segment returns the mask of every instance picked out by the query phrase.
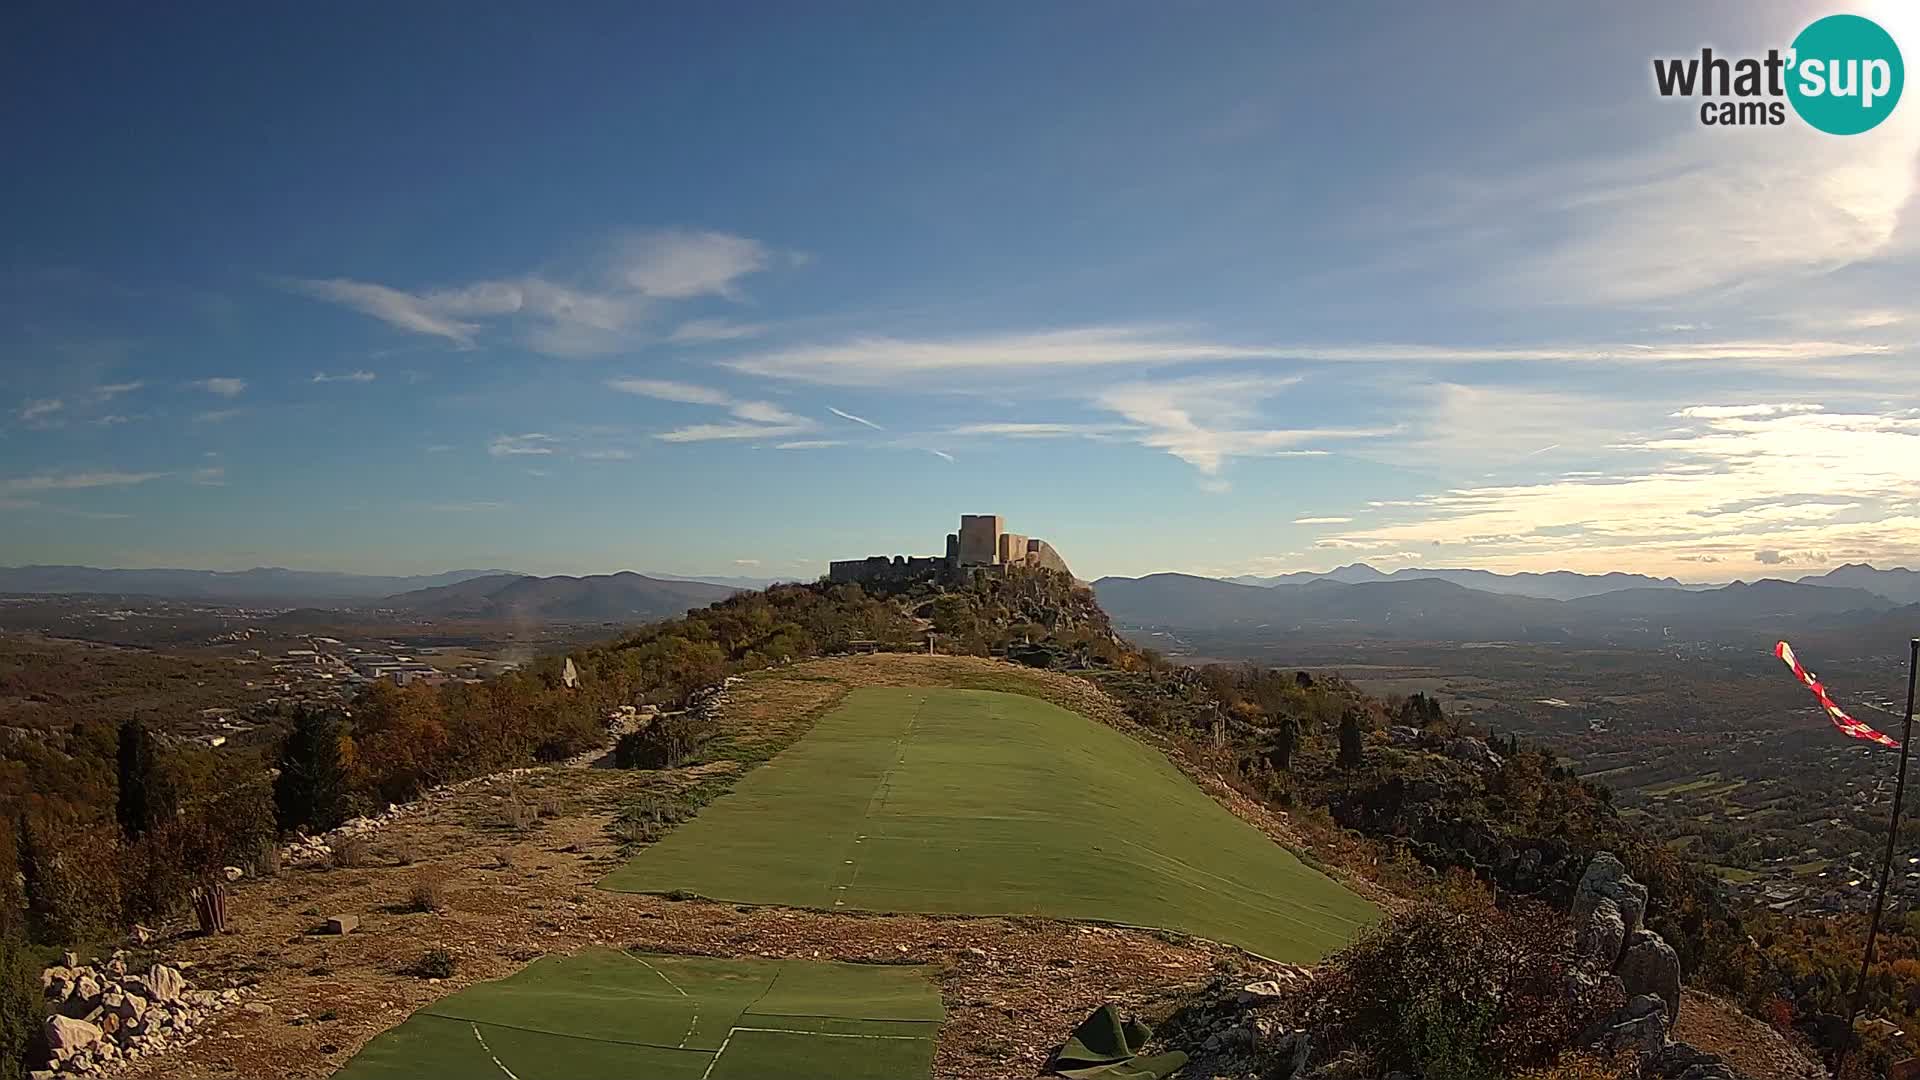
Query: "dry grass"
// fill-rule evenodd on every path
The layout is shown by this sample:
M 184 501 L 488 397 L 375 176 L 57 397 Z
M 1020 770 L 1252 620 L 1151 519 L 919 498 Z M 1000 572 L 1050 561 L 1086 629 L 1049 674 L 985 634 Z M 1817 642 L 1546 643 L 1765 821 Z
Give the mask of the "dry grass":
M 368 863 L 372 847 L 367 840 L 361 837 L 345 837 L 331 843 L 330 865 L 337 869 L 358 868 Z

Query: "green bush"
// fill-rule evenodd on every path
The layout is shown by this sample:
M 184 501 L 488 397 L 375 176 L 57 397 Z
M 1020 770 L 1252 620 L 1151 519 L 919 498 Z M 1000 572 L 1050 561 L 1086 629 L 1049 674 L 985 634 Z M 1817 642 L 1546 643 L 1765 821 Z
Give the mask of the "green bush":
M 1554 1062 L 1587 1023 L 1620 1003 L 1606 998 L 1599 988 L 1569 994 L 1566 918 L 1551 909 L 1529 904 L 1501 910 L 1478 886 L 1459 882 L 1439 901 L 1431 901 L 1398 915 L 1327 962 L 1316 990 L 1327 999 L 1331 1042 L 1364 1048 L 1380 1071 L 1407 1071 L 1432 1080 L 1486 1080 Z
M 655 769 L 677 768 L 717 733 L 718 727 L 715 722 L 686 715 L 660 717 L 641 730 L 623 735 L 615 745 L 614 764 L 621 768 Z
M 436 947 L 428 950 L 415 962 L 409 973 L 421 979 L 447 979 L 453 976 L 457 967 L 456 959 L 445 949 Z
M 12 937 L 0 941 L 0 1080 L 20 1080 L 44 1060 L 46 1053 L 42 1031 L 44 1012 L 39 976 L 40 967 L 29 954 L 24 942 Z

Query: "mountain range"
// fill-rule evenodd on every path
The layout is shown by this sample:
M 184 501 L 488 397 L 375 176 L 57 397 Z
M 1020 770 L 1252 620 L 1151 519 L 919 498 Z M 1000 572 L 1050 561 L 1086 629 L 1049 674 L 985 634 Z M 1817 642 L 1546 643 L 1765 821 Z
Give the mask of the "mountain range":
M 1259 586 L 1182 574 L 1157 574 L 1139 578 L 1103 578 L 1093 584 L 1101 604 L 1120 625 L 1208 631 L 1234 629 L 1284 633 L 1309 630 L 1355 636 L 1428 639 L 1600 640 L 1653 633 L 1712 638 L 1731 633 L 1782 633 L 1815 620 L 1871 619 L 1900 606 L 1892 599 L 1866 589 L 1765 579 L 1710 588 L 1632 587 L 1563 600 L 1488 591 L 1437 578 L 1393 578 L 1347 583 L 1323 577 L 1293 583 Z
M 379 606 L 425 615 L 478 617 L 541 621 L 607 621 L 646 620 L 673 617 L 733 595 L 741 589 L 712 583 L 659 579 L 629 571 L 606 575 L 537 577 L 511 574 L 484 576 L 450 584 L 404 592 L 381 600 Z
M 406 593 L 455 586 L 479 579 L 496 579 L 507 582 L 533 576 L 502 569 L 462 569 L 429 575 L 407 576 L 372 575 L 262 567 L 241 571 L 214 571 L 179 569 L 107 569 L 83 566 L 39 565 L 0 568 L 0 594 L 83 594 L 136 596 L 262 606 L 357 606 Z M 763 588 L 769 581 L 737 578 L 689 578 L 656 574 L 647 579 L 661 584 L 684 583 L 720 586 L 720 596 L 735 590 Z M 614 582 L 615 594 L 601 601 L 588 601 L 585 606 L 619 609 L 633 593 L 621 579 L 643 575 L 630 573 L 544 580 Z
M 1385 573 L 1362 561 L 1321 573 L 1305 571 L 1270 576 L 1242 575 L 1221 579 L 1235 583 L 1263 587 L 1304 584 L 1318 580 L 1354 584 L 1383 581 L 1444 580 L 1486 592 L 1550 599 L 1567 600 L 1637 588 L 1660 588 L 1705 591 L 1726 583 L 1687 584 L 1670 577 L 1656 578 L 1639 574 L 1617 572 L 1595 575 L 1567 571 L 1503 574 L 1484 570 L 1408 567 Z M 1900 604 L 1920 602 L 1920 572 L 1899 567 L 1882 571 L 1864 563 L 1846 564 L 1822 574 L 1801 576 L 1798 583 L 1864 589 Z

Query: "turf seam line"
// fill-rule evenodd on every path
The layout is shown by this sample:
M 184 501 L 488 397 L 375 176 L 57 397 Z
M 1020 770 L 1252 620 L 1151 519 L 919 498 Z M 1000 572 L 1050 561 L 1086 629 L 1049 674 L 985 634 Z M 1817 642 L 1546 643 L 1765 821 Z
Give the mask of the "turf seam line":
M 796 1029 L 749 1027 L 735 1027 L 730 1029 L 729 1036 L 737 1032 L 749 1032 L 794 1034 L 815 1037 L 865 1039 L 894 1041 L 931 1041 L 930 1037 L 922 1036 L 886 1035 L 854 1033 L 819 1032 Z
M 690 997 L 687 992 L 676 984 L 663 972 L 642 958 L 623 949 L 621 953 L 651 971 L 683 997 Z
M 413 1015 L 498 1028 L 558 1038 L 618 1046 L 635 1047 L 705 1054 L 711 1052 L 697 1048 L 688 1048 L 658 1043 L 601 1037 L 562 1032 L 522 1025 L 512 1024 L 490 1020 L 475 1020 L 465 1017 L 421 1010 Z
M 511 1080 L 520 1080 L 520 1078 L 503 1064 L 487 1043 L 477 1023 L 470 1023 L 470 1027 L 476 1039 L 499 1070 Z

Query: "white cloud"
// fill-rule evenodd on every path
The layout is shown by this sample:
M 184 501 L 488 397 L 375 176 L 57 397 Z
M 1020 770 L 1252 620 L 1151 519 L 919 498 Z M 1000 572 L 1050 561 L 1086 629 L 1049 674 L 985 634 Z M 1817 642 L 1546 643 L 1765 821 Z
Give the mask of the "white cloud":
M 928 448 L 927 452 L 950 463 L 955 462 L 955 457 L 951 454 L 941 450 Z
M 828 405 L 828 411 L 836 416 L 854 423 L 876 430 L 885 430 L 882 426 L 865 418 Z
M 1142 430 L 1134 425 L 1099 423 L 1040 422 L 981 422 L 958 425 L 946 429 L 948 434 L 963 436 L 994 436 L 1035 439 L 1085 437 L 1090 438 Z
M 794 414 L 774 404 L 763 401 L 744 401 L 735 404 L 730 410 L 733 415 L 741 419 L 757 423 L 780 425 L 814 425 L 814 421 Z
M 470 347 L 479 328 L 475 324 L 454 319 L 436 310 L 434 302 L 427 298 L 379 284 L 336 278 L 299 280 L 292 283 L 295 288 L 312 296 L 345 306 L 407 331 L 442 338 L 464 347 Z
M 95 426 L 110 427 L 129 422 L 131 418 L 120 414 L 108 414 L 97 417 L 92 422 Z
M 1386 429 L 1354 428 L 1269 428 L 1255 425 L 1257 404 L 1297 383 L 1298 379 L 1255 376 L 1210 376 L 1170 380 L 1120 384 L 1097 391 L 1092 400 L 1098 407 L 1115 412 L 1143 430 L 1134 437 L 1142 445 L 1165 451 L 1212 477 L 1232 458 L 1269 456 L 1302 450 L 1302 444 L 1323 440 L 1364 438 L 1391 433 Z
M 402 330 L 471 348 L 491 323 L 505 321 L 517 329 L 524 345 L 554 357 L 598 355 L 635 344 L 661 305 L 707 296 L 739 299 L 739 279 L 773 265 L 775 254 L 755 240 L 723 233 L 665 230 L 629 234 L 616 238 L 600 256 L 568 276 L 542 272 L 414 291 L 343 278 L 294 280 L 287 283 L 290 289 L 355 310 Z M 682 342 L 723 340 L 749 336 L 756 328 L 710 319 L 684 323 L 670 339 Z
M 581 451 L 577 456 L 584 460 L 609 461 L 629 460 L 633 455 L 625 449 L 613 448 L 605 448 Z
M 339 382 L 366 383 L 374 381 L 377 377 L 375 372 L 363 370 L 358 370 L 339 374 L 315 373 L 310 381 L 319 384 Z
M 43 420 L 64 409 L 65 405 L 63 399 L 54 398 L 29 401 L 16 413 L 21 421 L 30 423 Z
M 606 381 L 608 387 L 622 392 L 675 402 L 706 405 L 723 406 L 732 403 L 731 395 L 719 390 L 696 385 L 665 380 L 638 378 L 617 378 Z
M 1920 486 L 1920 416 L 1904 410 L 1886 413 L 1787 411 L 1757 414 L 1745 406 L 1697 406 L 1681 411 L 1689 425 L 1623 442 L 1619 451 L 1640 456 L 1643 462 L 1602 475 L 1582 475 L 1532 483 L 1466 486 L 1380 506 L 1385 523 L 1331 537 L 1328 542 L 1358 550 L 1430 549 L 1492 568 L 1605 570 L 1630 565 L 1645 572 L 1675 573 L 1709 559 L 1739 573 L 1771 565 L 1755 552 L 1787 553 L 1803 564 L 1823 558 L 1901 562 L 1920 557 L 1920 509 L 1909 501 Z
M 1069 372 L 1112 366 L 1146 367 L 1237 360 L 1255 360 L 1313 364 L 1355 363 L 1457 365 L 1562 363 L 1601 366 L 1692 365 L 1806 372 L 1811 362 L 1886 357 L 1893 347 L 1883 342 L 1786 339 L 1672 340 L 1587 343 L 1552 342 L 1496 346 L 1417 343 L 1329 344 L 1299 343 L 1237 344 L 1179 335 L 1160 327 L 1114 325 L 948 339 L 858 338 L 838 343 L 780 349 L 733 358 L 726 365 L 754 375 L 841 386 L 890 386 L 911 378 L 1002 377 L 1010 373 Z
M 626 284 L 643 295 L 669 299 L 681 299 L 712 295 L 735 297 L 738 279 L 768 267 L 772 254 L 759 242 L 744 237 L 712 231 L 662 230 L 629 235 L 619 244 L 619 274 Z
M 195 381 L 194 386 L 219 396 L 230 398 L 236 397 L 246 389 L 248 383 L 243 379 L 232 377 L 212 377 Z
M 707 386 L 696 386 L 690 382 L 671 382 L 665 379 L 608 379 L 606 385 L 625 394 L 638 394 L 644 398 L 658 398 L 664 402 L 683 402 L 688 405 L 721 405 L 732 404 L 734 398 L 722 390 L 713 390 Z
M 230 408 L 226 409 L 205 411 L 195 414 L 192 418 L 195 423 L 209 424 L 214 423 L 221 423 L 244 414 L 247 411 L 243 408 Z
M 1722 406 L 1691 406 L 1674 413 L 1674 417 L 1699 419 L 1723 419 L 1774 416 L 1823 411 L 1823 406 L 1806 403 L 1784 403 L 1780 404 L 1765 404 Z
M 761 565 L 761 560 L 746 558 L 732 560 L 735 566 L 752 567 Z
M 701 424 L 687 426 L 656 434 L 655 439 L 676 443 L 759 438 L 771 438 L 810 432 L 818 426 L 810 422 L 798 424 L 763 424 L 759 423 Z
M 122 383 L 108 384 L 95 387 L 93 393 L 99 399 L 104 400 L 142 389 L 145 385 L 144 381 L 137 380 Z
M 84 489 L 138 485 L 171 475 L 166 472 L 141 472 L 97 471 L 91 472 L 44 473 L 30 476 L 10 478 L 0 485 L 0 489 L 10 493 Z
M 190 477 L 193 483 L 204 486 L 224 486 L 226 482 L 225 476 L 226 472 L 225 468 L 220 466 L 210 466 L 194 470 Z
M 686 344 L 735 340 L 760 336 L 768 329 L 763 325 L 739 323 L 723 319 L 695 319 L 681 324 L 670 333 L 667 340 L 672 343 Z
M 798 440 L 779 443 L 774 448 L 778 450 L 798 451 L 803 450 L 823 449 L 845 445 L 842 440 L 824 439 L 815 439 L 813 440 Z
M 1293 519 L 1293 523 L 1299 525 L 1341 524 L 1350 523 L 1354 518 L 1339 516 L 1327 516 L 1325 517 L 1302 517 Z
M 499 434 L 488 444 L 488 454 L 497 458 L 524 456 L 542 456 L 554 454 L 554 437 L 543 433 L 528 433 L 516 435 Z

